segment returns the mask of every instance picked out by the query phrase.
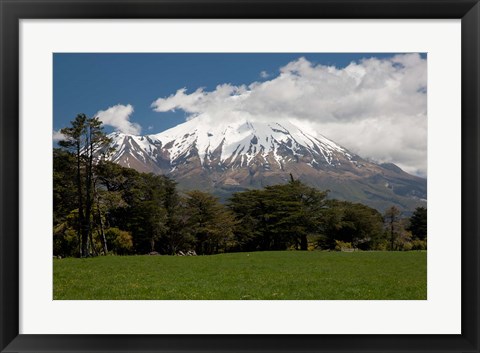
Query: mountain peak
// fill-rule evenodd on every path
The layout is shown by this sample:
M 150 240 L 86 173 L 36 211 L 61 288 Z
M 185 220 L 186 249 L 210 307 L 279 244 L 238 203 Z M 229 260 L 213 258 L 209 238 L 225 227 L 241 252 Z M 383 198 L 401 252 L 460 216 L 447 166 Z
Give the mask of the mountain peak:
M 123 140 L 130 140 L 128 146 L 134 144 L 154 160 L 157 158 L 151 145 L 155 144 L 155 148 L 161 147 L 163 155 L 167 154 L 173 167 L 177 161 L 195 150 L 202 165 L 208 165 L 214 159 L 218 159 L 222 163 L 244 166 L 249 164 L 256 157 L 263 158 L 266 163 L 268 159 L 273 159 L 281 168 L 282 158 L 282 150 L 289 150 L 289 154 L 295 156 L 304 153 L 311 158 L 312 164 L 318 164 L 322 161 L 328 164 L 335 163 L 334 153 L 339 153 L 351 159 L 351 154 L 342 147 L 322 136 L 318 138 L 301 130 L 301 129 L 289 122 L 275 123 L 256 122 L 247 120 L 239 120 L 234 122 L 222 121 L 212 124 L 207 117 L 198 117 L 157 134 L 141 136 L 128 135 L 116 132 L 111 135 L 117 147 L 122 146 Z

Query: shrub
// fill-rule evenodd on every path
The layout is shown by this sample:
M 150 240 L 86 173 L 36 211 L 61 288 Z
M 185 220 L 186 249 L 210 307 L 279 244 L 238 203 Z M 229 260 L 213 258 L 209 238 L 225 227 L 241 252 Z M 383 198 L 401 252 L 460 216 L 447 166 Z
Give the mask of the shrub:
M 345 242 L 337 240 L 335 240 L 336 245 L 335 246 L 335 251 L 344 251 L 348 249 L 353 249 L 353 247 L 351 243 L 349 242 Z
M 107 245 L 110 250 L 114 253 L 120 255 L 125 255 L 131 253 L 133 248 L 133 241 L 131 233 L 126 231 L 121 230 L 117 228 L 108 228 L 105 232 L 105 236 L 107 241 Z
M 333 249 L 335 244 L 332 243 L 332 239 L 324 235 L 320 235 L 316 237 L 315 242 L 315 247 L 322 250 Z
M 413 246 L 414 245 L 410 242 L 406 242 L 402 243 L 399 249 L 400 250 L 404 251 L 408 251 L 412 250 Z
M 415 239 L 417 240 L 413 240 L 412 245 L 412 250 L 427 250 L 427 241 L 425 240 Z
M 395 249 L 397 250 L 404 251 L 408 251 L 412 249 L 412 242 L 411 244 L 412 239 L 412 235 L 410 231 L 407 231 L 403 229 L 401 229 L 397 235 L 397 237 L 395 241 Z
M 383 242 L 378 242 L 373 249 L 374 250 L 381 251 L 385 251 L 389 250 L 389 242 L 385 240 L 381 241 Z
M 56 256 L 68 257 L 71 256 L 78 256 L 79 248 L 79 243 L 77 234 L 75 230 L 65 225 L 67 224 L 62 224 L 54 229 L 53 240 L 53 254 Z

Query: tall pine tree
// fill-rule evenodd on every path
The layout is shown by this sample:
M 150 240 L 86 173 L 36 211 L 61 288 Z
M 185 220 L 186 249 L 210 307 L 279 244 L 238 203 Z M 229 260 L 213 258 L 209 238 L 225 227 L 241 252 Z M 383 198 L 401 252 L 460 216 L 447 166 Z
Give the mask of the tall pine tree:
M 80 256 L 85 257 L 89 256 L 91 252 L 96 250 L 93 247 L 92 230 L 92 226 L 91 222 L 94 199 L 94 164 L 96 160 L 101 158 L 102 154 L 108 153 L 111 141 L 104 133 L 101 121 L 97 117 L 89 118 L 84 114 L 78 114 L 69 127 L 62 129 L 61 133 L 65 136 L 64 140 L 59 141 L 59 146 L 71 152 L 75 156 L 76 164 L 76 178 L 77 200 L 79 223 L 77 233 L 80 239 Z
M 394 206 L 392 206 L 386 210 L 384 215 L 384 219 L 385 223 L 390 235 L 390 249 L 391 251 L 395 250 L 395 242 L 398 232 L 398 228 L 400 227 L 399 222 L 400 218 L 399 218 L 401 213 L 399 209 Z
M 421 240 L 425 240 L 427 237 L 427 209 L 423 207 L 417 207 L 414 212 L 410 218 L 410 224 L 408 228 L 412 233 L 413 236 Z

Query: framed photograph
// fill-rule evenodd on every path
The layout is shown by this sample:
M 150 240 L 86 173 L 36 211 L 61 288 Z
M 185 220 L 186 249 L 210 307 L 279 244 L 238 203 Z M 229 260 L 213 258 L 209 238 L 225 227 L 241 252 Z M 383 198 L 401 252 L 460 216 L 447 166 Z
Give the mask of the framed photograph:
M 160 1 L 0 1 L 1 23 L 1 219 L 0 348 L 2 352 L 52 351 L 253 352 L 374 352 L 479 352 L 478 336 L 479 272 L 478 209 L 480 4 L 476 1 L 303 1 Z

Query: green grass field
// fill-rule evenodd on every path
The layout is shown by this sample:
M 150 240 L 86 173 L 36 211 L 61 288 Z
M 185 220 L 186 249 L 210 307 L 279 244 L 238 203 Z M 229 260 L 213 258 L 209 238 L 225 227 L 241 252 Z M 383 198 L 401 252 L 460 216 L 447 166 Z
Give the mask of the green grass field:
M 276 252 L 237 253 L 194 257 L 160 256 L 112 256 L 83 259 L 53 259 L 53 298 L 57 300 L 98 300 L 102 299 L 137 300 L 151 299 L 158 300 L 172 299 L 213 300 L 227 299 L 231 300 L 252 299 L 272 300 L 279 299 L 337 300 L 402 299 L 423 300 L 427 298 L 427 252 L 356 252 L 352 253 L 315 251 L 309 252 L 286 251 Z

